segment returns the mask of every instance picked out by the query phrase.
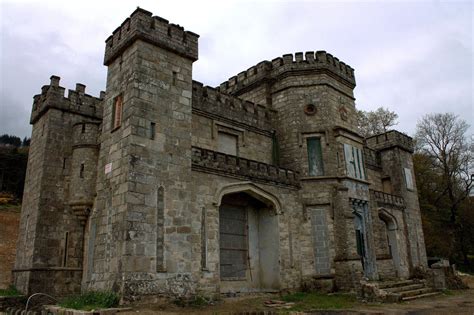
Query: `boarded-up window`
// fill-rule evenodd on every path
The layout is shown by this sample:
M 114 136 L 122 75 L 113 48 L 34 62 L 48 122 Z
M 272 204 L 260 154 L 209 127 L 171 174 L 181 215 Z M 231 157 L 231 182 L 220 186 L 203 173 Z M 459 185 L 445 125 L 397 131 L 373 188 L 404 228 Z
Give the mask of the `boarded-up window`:
M 319 138 L 307 138 L 308 164 L 309 170 L 308 172 L 310 176 L 320 176 L 324 175 L 324 172 L 322 154 L 321 143 Z
M 362 154 L 362 150 L 356 147 L 354 147 L 348 144 L 344 144 L 344 153 L 346 165 L 347 175 L 350 177 L 361 179 L 366 179 L 363 156 Z
M 235 135 L 223 132 L 218 132 L 218 146 L 217 151 L 227 154 L 236 156 L 237 154 L 238 137 Z
M 118 95 L 114 100 L 112 115 L 112 130 L 114 130 L 120 127 L 122 119 L 123 101 L 122 95 Z
M 225 204 L 221 206 L 219 213 L 220 251 L 220 277 L 224 280 L 233 280 L 244 279 L 246 276 L 248 255 L 247 238 L 247 210 L 243 207 L 233 206 Z
M 406 188 L 409 190 L 414 190 L 414 186 L 412 174 L 411 170 L 408 168 L 404 168 L 404 173 L 406 185 Z
M 326 218 L 326 213 L 325 209 L 309 209 L 311 217 L 311 228 L 313 241 L 315 264 L 315 269 L 317 274 L 321 275 L 330 274 L 331 269 L 330 264 L 329 241 L 328 226 Z
M 393 192 L 391 180 L 390 178 L 383 178 L 382 181 L 383 192 L 389 194 L 393 194 Z

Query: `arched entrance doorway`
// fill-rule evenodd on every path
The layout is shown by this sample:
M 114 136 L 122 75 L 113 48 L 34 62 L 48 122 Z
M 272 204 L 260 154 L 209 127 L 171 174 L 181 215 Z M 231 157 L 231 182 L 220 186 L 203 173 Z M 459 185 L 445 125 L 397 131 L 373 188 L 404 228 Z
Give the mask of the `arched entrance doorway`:
M 259 193 L 258 189 L 244 190 L 243 191 L 231 192 L 222 195 L 219 206 L 219 250 L 221 293 L 230 292 L 246 292 L 273 291 L 279 289 L 279 239 L 278 218 L 275 205 L 268 199 Z
M 384 209 L 379 209 L 379 217 L 385 225 L 385 229 L 387 238 L 387 242 L 390 254 L 392 258 L 393 264 L 397 273 L 397 276 L 399 276 L 401 271 L 400 258 L 397 239 L 397 235 L 398 225 L 395 217 L 388 212 Z

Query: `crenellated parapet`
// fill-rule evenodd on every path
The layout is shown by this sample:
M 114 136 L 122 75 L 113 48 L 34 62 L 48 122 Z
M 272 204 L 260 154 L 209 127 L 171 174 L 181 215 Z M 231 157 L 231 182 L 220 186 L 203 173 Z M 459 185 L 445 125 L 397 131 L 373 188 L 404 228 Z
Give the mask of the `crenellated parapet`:
M 331 76 L 352 88 L 356 85 L 354 74 L 354 69 L 330 54 L 323 51 L 316 52 L 310 51 L 305 53 L 299 52 L 294 54 L 286 54 L 281 57 L 276 58 L 271 61 L 263 61 L 245 71 L 244 71 L 224 82 L 219 87 L 220 91 L 228 93 L 234 94 L 245 88 L 263 81 L 276 80 L 289 73 L 294 72 L 307 74 L 316 73 L 325 73 Z
M 276 114 L 275 110 L 269 109 L 264 106 L 240 99 L 221 92 L 217 89 L 207 86 L 203 86 L 201 82 L 193 81 L 192 106 L 194 111 L 202 112 L 209 116 L 231 121 L 233 123 L 242 124 L 246 127 L 255 128 L 265 132 L 273 132 L 271 123 L 272 116 Z
M 192 147 L 192 168 L 195 170 L 218 174 L 231 177 L 243 179 L 249 179 L 258 182 L 280 185 L 299 187 L 299 177 L 297 172 L 260 162 L 246 159 L 241 157 L 226 154 L 197 147 Z
M 405 202 L 403 198 L 403 197 L 390 194 L 380 191 L 370 190 L 370 194 L 371 194 L 374 201 L 376 202 L 378 207 L 384 207 L 400 209 L 404 209 L 405 207 Z
M 369 148 L 379 151 L 389 149 L 396 147 L 400 148 L 411 153 L 415 152 L 414 151 L 414 146 L 413 139 L 407 135 L 396 130 L 392 130 L 381 134 L 376 135 L 366 138 L 366 143 Z
M 67 96 L 65 96 L 65 88 L 60 86 L 59 87 L 60 77 L 52 75 L 50 84 L 42 87 L 41 94 L 35 95 L 31 114 L 30 123 L 33 124 L 50 108 L 55 108 L 60 110 L 79 114 L 88 117 L 101 120 L 102 118 L 102 101 L 106 93 L 102 91 L 99 98 L 91 96 L 85 93 L 85 85 L 78 83 L 77 82 L 75 90 L 68 90 Z
M 189 31 L 185 31 L 183 27 L 171 23 L 167 20 L 157 16 L 152 16 L 151 12 L 138 8 L 113 32 L 113 34 L 107 38 L 104 61 L 104 65 L 108 65 L 136 40 L 142 40 L 156 46 L 169 50 L 194 61 L 198 59 L 198 41 L 199 35 Z

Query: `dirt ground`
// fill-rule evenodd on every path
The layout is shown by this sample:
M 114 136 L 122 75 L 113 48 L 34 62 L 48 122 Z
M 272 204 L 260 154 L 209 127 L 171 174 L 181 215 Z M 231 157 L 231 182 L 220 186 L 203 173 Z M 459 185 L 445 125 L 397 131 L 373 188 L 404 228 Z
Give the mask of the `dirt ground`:
M 463 314 L 474 315 L 474 276 L 464 276 L 463 281 L 470 286 L 469 290 L 450 291 L 436 296 L 395 304 L 371 304 L 357 303 L 354 308 L 342 310 L 316 310 L 306 313 L 298 312 L 292 312 L 288 310 L 280 310 L 277 314 L 378 314 L 397 315 L 401 314 L 420 315 L 430 315 L 447 314 L 452 315 Z M 225 298 L 214 305 L 186 307 L 181 307 L 171 303 L 134 305 L 132 311 L 120 313 L 122 315 L 145 314 L 145 315 L 158 314 L 168 315 L 187 314 L 194 314 L 198 315 L 209 314 L 243 314 L 276 314 L 276 310 L 270 309 L 264 305 L 264 301 L 277 298 L 275 295 L 265 294 L 257 294 L 259 295 L 241 297 Z

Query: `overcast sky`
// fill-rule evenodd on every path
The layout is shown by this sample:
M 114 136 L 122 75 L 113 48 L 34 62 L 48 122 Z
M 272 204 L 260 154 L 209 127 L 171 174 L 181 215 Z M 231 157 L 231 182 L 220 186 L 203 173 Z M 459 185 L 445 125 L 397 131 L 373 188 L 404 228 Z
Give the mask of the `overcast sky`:
M 213 87 L 263 60 L 271 60 L 286 53 L 325 50 L 354 68 L 357 84 L 355 91 L 356 104 L 359 109 L 372 110 L 384 105 L 399 115 L 398 130 L 413 134 L 417 120 L 427 113 L 453 111 L 473 126 L 473 6 L 471 2 L 447 1 L 347 1 L 343 2 L 325 1 L 187 1 L 168 0 L 138 1 L 42 1 L 0 0 L 1 65 L 0 90 L 0 134 L 7 133 L 22 137 L 31 135 L 29 119 L 33 95 L 40 93 L 41 86 L 48 83 L 52 73 L 61 76 L 61 86 L 74 89 L 76 81 L 87 85 L 86 93 L 96 95 L 105 88 L 106 68 L 103 64 L 104 41 L 111 33 L 138 6 L 200 35 L 199 44 L 199 60 L 194 63 L 193 78 Z

